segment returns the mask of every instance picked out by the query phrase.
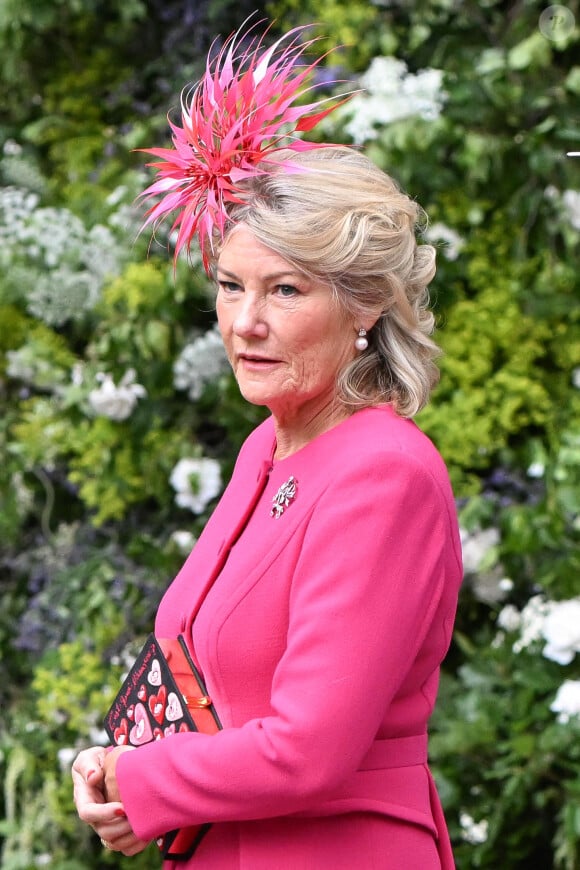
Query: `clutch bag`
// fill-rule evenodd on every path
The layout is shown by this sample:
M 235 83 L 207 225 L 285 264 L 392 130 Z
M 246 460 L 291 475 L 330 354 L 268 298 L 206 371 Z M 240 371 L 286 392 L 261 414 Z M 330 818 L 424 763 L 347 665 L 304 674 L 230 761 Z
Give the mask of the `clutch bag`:
M 158 638 L 150 634 L 122 685 L 105 718 L 104 727 L 112 743 L 137 747 L 156 740 L 169 739 L 177 733 L 194 731 L 210 734 L 216 733 L 222 727 L 201 675 L 192 658 L 182 635 L 176 638 Z M 190 858 L 211 825 L 202 824 L 169 832 L 157 841 L 164 858 L 178 861 Z

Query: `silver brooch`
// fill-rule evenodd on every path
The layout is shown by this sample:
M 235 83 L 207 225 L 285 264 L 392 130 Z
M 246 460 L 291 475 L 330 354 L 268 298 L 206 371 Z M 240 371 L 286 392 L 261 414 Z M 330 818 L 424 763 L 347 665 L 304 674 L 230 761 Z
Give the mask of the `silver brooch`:
M 280 517 L 293 499 L 295 498 L 297 490 L 297 482 L 293 475 L 286 482 L 282 484 L 272 499 L 273 506 L 269 515 L 277 519 Z

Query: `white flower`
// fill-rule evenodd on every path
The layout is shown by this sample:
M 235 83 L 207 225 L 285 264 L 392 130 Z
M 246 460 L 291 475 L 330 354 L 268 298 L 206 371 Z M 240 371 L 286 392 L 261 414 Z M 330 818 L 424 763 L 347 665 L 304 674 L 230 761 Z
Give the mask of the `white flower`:
M 178 389 L 187 390 L 189 398 L 195 401 L 200 398 L 206 384 L 218 378 L 228 367 L 228 361 L 218 327 L 213 328 L 184 347 L 174 364 L 174 386 Z
M 547 643 L 543 650 L 543 655 L 547 658 L 563 665 L 569 664 L 573 659 L 576 653 L 580 651 L 580 597 L 566 601 L 553 602 L 543 625 L 542 634 Z
M 443 73 L 439 70 L 431 69 L 422 70 L 415 74 L 409 73 L 405 63 L 392 57 L 375 57 L 360 80 L 365 92 L 357 95 L 350 101 L 343 114 L 351 118 L 344 128 L 357 144 L 362 144 L 366 141 L 377 137 L 376 125 L 385 125 L 404 118 L 418 116 L 426 120 L 436 119 L 440 114 L 445 95 L 441 89 Z
M 512 591 L 514 587 L 514 583 L 512 579 L 508 577 L 505 577 L 500 580 L 498 585 L 501 592 L 506 594 Z
M 465 243 L 463 238 L 452 228 L 441 222 L 437 222 L 429 226 L 425 233 L 425 238 L 430 242 L 444 242 L 443 253 L 446 258 L 453 261 L 457 259 Z
M 512 632 L 518 630 L 520 627 L 523 620 L 519 611 L 514 605 L 509 604 L 504 606 L 498 615 L 497 620 L 498 626 L 508 632 Z
M 540 594 L 531 598 L 520 613 L 520 636 L 513 646 L 514 652 L 518 653 L 532 644 L 542 640 L 546 642 L 542 651 L 543 656 L 564 666 L 569 664 L 580 651 L 580 597 L 564 601 L 548 601 Z M 514 630 L 517 617 L 510 609 L 504 608 L 497 619 L 501 626 L 507 630 Z M 514 629 L 508 627 L 513 624 Z
M 379 96 L 392 96 L 400 93 L 401 87 L 401 83 L 407 72 L 407 67 L 404 61 L 389 56 L 387 57 L 376 57 L 372 59 L 369 67 L 365 73 L 361 76 L 360 81 L 361 85 L 370 93 Z
M 18 238 L 22 234 L 24 225 L 37 206 L 40 198 L 35 194 L 15 187 L 0 188 L 0 238 L 4 237 L 8 239 L 12 233 L 13 238 Z
M 38 197 L 16 188 L 0 188 L 0 267 L 8 270 L 15 292 L 20 294 L 30 313 L 52 326 L 60 326 L 68 320 L 83 319 L 99 300 L 106 277 L 118 275 L 126 252 L 109 228 L 99 225 L 87 229 L 81 219 L 65 208 L 38 208 Z
M 82 386 L 84 382 L 84 363 L 78 362 L 73 365 L 71 371 L 71 384 L 76 387 Z
M 170 539 L 177 547 L 181 553 L 186 554 L 190 552 L 196 542 L 196 538 L 189 530 L 176 530 L 171 535 Z
M 111 232 L 106 226 L 96 225 L 88 232 L 80 254 L 81 262 L 93 279 L 101 288 L 106 280 L 119 274 L 121 263 L 120 253 Z
M 34 502 L 34 498 L 33 491 L 26 486 L 23 476 L 20 472 L 14 472 L 11 477 L 11 489 L 16 501 L 16 505 L 21 515 L 28 513 L 33 508 Z
M 221 476 L 219 463 L 213 459 L 203 458 L 184 458 L 177 463 L 170 475 L 170 483 L 177 493 L 175 500 L 180 507 L 187 508 L 197 514 L 202 513 L 208 503 L 219 494 L 221 486 Z
M 91 744 L 96 745 L 102 746 L 106 746 L 110 743 L 107 733 L 104 729 L 94 726 L 89 728 L 88 735 L 89 740 Z
M 30 340 L 17 350 L 5 352 L 8 363 L 6 370 L 8 376 L 22 381 L 27 384 L 52 392 L 58 391 L 58 387 L 65 379 L 64 371 L 56 367 L 52 361 L 51 356 L 42 350 L 34 340 Z
M 134 382 L 136 372 L 132 369 L 129 369 L 116 387 L 110 374 L 99 373 L 96 379 L 100 382 L 100 386 L 89 393 L 89 402 L 96 415 L 107 417 L 115 421 L 122 421 L 128 418 L 133 411 L 139 398 L 146 396 L 146 389 L 140 384 Z
M 521 613 L 520 639 L 513 644 L 513 652 L 518 653 L 529 646 L 533 643 L 542 639 L 543 628 L 546 617 L 550 610 L 550 603 L 541 595 L 536 595 L 529 599 Z
M 463 529 L 460 530 L 464 568 L 465 574 L 476 573 L 480 570 L 490 551 L 498 545 L 500 539 L 499 532 L 496 528 L 492 527 L 487 529 L 479 530 L 470 533 Z
M 550 185 L 544 189 L 544 195 L 546 199 L 561 208 L 564 217 L 574 229 L 580 230 L 580 190 L 568 189 L 561 193 L 555 186 Z
M 106 197 L 106 202 L 108 205 L 115 206 L 123 202 L 128 194 L 127 187 L 124 185 L 119 185 Z
M 36 278 L 34 286 L 27 294 L 26 302 L 28 311 L 51 326 L 59 326 L 71 319 L 81 319 L 86 311 L 92 310 L 100 297 L 102 281 L 99 277 L 88 271 L 71 271 L 67 264 L 49 270 Z
M 580 191 L 569 189 L 563 192 L 562 197 L 562 204 L 564 208 L 565 214 L 572 227 L 577 230 L 580 230 Z
M 543 477 L 545 472 L 545 465 L 541 462 L 538 461 L 531 463 L 526 472 L 529 478 L 538 479 Z
M 7 139 L 3 146 L 3 151 L 4 155 L 9 156 L 17 156 L 21 154 L 23 149 L 21 145 L 12 139 Z
M 562 683 L 557 692 L 556 697 L 550 706 L 550 710 L 559 714 L 557 718 L 561 724 L 566 724 L 572 716 L 580 717 L 580 680 L 567 680 Z
M 58 750 L 57 757 L 61 770 L 65 771 L 70 769 L 75 758 L 78 753 L 77 750 L 71 747 L 66 747 Z
M 472 816 L 466 812 L 461 812 L 459 818 L 460 825 L 462 829 L 462 836 L 465 841 L 474 845 L 485 843 L 488 837 L 488 821 L 484 819 L 476 823 Z

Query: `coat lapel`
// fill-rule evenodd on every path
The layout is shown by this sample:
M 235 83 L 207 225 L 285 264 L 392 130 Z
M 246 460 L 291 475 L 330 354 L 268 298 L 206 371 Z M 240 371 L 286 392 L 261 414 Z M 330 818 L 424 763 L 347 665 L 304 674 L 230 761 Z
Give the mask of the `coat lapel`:
M 199 610 L 210 589 L 222 570 L 232 547 L 240 536 L 253 512 L 267 484 L 272 465 L 271 460 L 262 460 L 255 465 L 249 465 L 249 469 L 244 475 L 236 475 L 225 491 L 220 502 L 198 542 L 192 555 L 195 559 L 195 578 L 191 588 L 192 596 L 188 601 L 188 615 L 185 637 L 191 637 L 191 628 Z M 187 571 L 189 559 L 180 572 Z

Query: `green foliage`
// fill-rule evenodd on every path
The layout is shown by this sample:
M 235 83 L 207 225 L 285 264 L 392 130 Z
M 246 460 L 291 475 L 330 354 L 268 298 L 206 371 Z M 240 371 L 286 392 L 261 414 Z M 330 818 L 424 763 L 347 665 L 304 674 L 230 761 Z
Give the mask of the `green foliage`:
M 22 2 L 15 0 L 5 0 L 0 7 L 0 74 L 2 101 L 8 122 L 25 123 L 30 117 L 30 107 L 42 106 L 43 92 L 46 85 L 59 80 L 63 71 L 73 70 L 81 75 L 96 45 L 98 54 L 100 41 L 105 37 L 105 45 L 113 43 L 119 48 L 125 39 L 130 39 L 134 24 L 145 15 L 145 5 L 139 0 L 119 3 L 114 0 L 70 0 Z M 122 81 L 123 71 L 117 79 L 117 66 L 114 56 L 109 55 L 109 63 L 104 65 L 105 78 L 99 81 L 97 90 L 102 96 L 114 82 Z M 81 116 L 85 113 L 91 101 L 87 100 L 81 107 Z M 35 117 L 41 117 L 37 107 Z
M 511 652 L 513 637 L 505 639 L 500 632 L 496 641 L 484 634 L 470 640 L 468 660 L 459 670 L 455 679 L 443 679 L 439 704 L 432 723 L 430 754 L 445 803 L 452 834 L 456 843 L 455 855 L 458 866 L 483 867 L 501 866 L 506 843 L 509 843 L 509 866 L 552 866 L 550 856 L 554 853 L 554 867 L 575 868 L 580 855 L 580 831 L 570 823 L 578 805 L 578 778 L 580 773 L 579 728 L 578 724 L 559 725 L 549 708 L 559 677 L 560 666 L 546 661 L 536 652 Z M 483 842 L 467 841 L 458 821 L 465 812 L 476 821 L 487 820 L 487 835 Z
M 60 415 L 56 403 L 45 397 L 25 400 L 21 406 L 21 412 L 11 431 L 10 451 L 21 459 L 25 468 L 30 469 L 36 465 L 51 466 L 63 455 L 68 452 L 71 434 L 67 420 Z
M 3 838 L 2 866 L 14 870 L 26 870 L 41 863 L 59 870 L 82 870 L 95 846 L 95 839 L 88 828 L 80 823 L 74 811 L 69 765 L 79 748 L 78 736 L 100 728 L 100 722 L 116 692 L 121 676 L 121 668 L 105 661 L 101 655 L 84 649 L 80 641 L 67 643 L 48 653 L 36 669 L 31 685 L 32 703 L 20 709 L 27 715 L 15 723 L 15 731 L 23 735 L 23 743 L 17 743 L 0 732 L 0 766 L 3 771 L 5 813 L 0 832 Z M 150 868 L 159 860 L 157 850 L 153 846 L 132 863 L 115 857 L 114 866 L 121 867 Z
M 474 298 L 460 300 L 448 314 L 442 332 L 441 341 L 445 355 L 441 363 L 441 384 L 432 401 L 419 418 L 421 424 L 439 446 L 453 470 L 457 490 L 461 494 L 471 479 L 478 486 L 473 472 L 487 467 L 497 461 L 510 442 L 548 425 L 550 421 L 551 402 L 538 365 L 544 355 L 543 341 L 547 338 L 546 326 L 522 315 L 507 286 L 500 278 L 495 287 L 485 288 Z
M 558 446 L 553 455 L 541 450 L 538 463 L 545 466 L 545 498 L 538 503 L 514 505 L 502 512 L 500 519 L 502 531 L 502 552 L 504 564 L 510 575 L 517 578 L 522 587 L 545 589 L 556 598 L 572 598 L 577 594 L 580 565 L 580 528 L 578 522 L 580 511 L 580 477 L 579 473 L 580 445 L 577 422 L 573 428 L 560 433 Z M 574 404 L 577 418 L 580 409 L 577 400 Z
M 373 55 L 395 47 L 389 35 L 377 26 L 380 19 L 380 9 L 377 5 L 360 0 L 328 0 L 323 5 L 313 0 L 270 0 L 267 5 L 268 13 L 271 18 L 284 23 L 284 29 L 294 26 L 316 24 L 315 33 L 322 38 L 332 51 L 328 62 L 331 66 L 342 63 L 349 71 L 357 71 L 365 68 Z
M 52 390 L 55 386 L 63 383 L 68 377 L 68 373 L 76 361 L 76 357 L 62 337 L 44 324 L 23 317 L 13 309 L 5 308 L 8 318 L 8 327 L 12 327 L 11 334 L 6 336 L 7 351 L 13 345 L 12 353 L 7 355 L 9 360 L 9 374 L 40 390 Z M 22 334 L 25 328 L 27 334 Z
M 54 654 L 48 653 L 42 665 L 37 667 L 31 687 L 36 697 L 37 716 L 46 728 L 52 729 L 65 737 L 71 737 L 87 731 L 102 721 L 119 685 L 120 673 L 110 669 L 105 670 L 100 656 L 84 650 L 80 640 L 59 646 Z
M 32 319 L 25 316 L 14 306 L 10 305 L 0 305 L 0 352 L 3 354 L 0 360 L 0 364 L 5 367 L 7 359 L 6 352 L 18 348 L 24 343 L 28 329 L 34 322 Z
M 120 87 L 122 82 L 130 78 L 131 70 L 118 64 L 114 45 L 98 45 L 90 54 L 90 64 L 77 62 L 71 67 L 70 62 L 64 65 L 60 76 L 47 83 L 44 96 L 43 116 L 25 128 L 26 140 L 42 150 L 52 168 L 50 183 L 54 193 L 77 213 L 87 215 L 98 206 L 104 208 L 107 191 L 119 181 L 127 164 L 127 157 L 120 147 L 119 134 L 111 122 L 111 111 L 106 96 Z M 96 171 L 101 178 L 102 187 L 95 191 L 94 180 Z M 122 102 L 120 98 L 116 113 L 122 113 Z M 87 94 L 95 94 L 95 100 L 87 100 Z M 99 195 L 100 202 L 95 202 L 95 194 Z M 109 159 L 103 158 L 109 152 Z
M 105 291 L 103 301 L 105 308 L 116 309 L 123 315 L 134 319 L 140 316 L 153 314 L 164 303 L 170 301 L 176 290 L 167 279 L 167 270 L 162 270 L 159 263 L 152 261 L 141 263 L 129 263 L 125 274 L 114 280 Z
M 156 498 L 161 505 L 166 504 L 169 499 L 167 480 L 172 467 L 178 459 L 182 443 L 182 436 L 156 427 L 140 433 L 140 437 L 131 439 L 126 427 L 98 417 L 94 422 L 83 421 L 76 429 L 74 441 L 71 445 L 70 481 L 78 487 L 79 494 L 88 508 L 95 511 L 94 522 L 100 524 L 108 520 L 118 520 L 124 517 L 131 505 L 146 498 Z
M 1 747 L 9 759 L 5 767 L 4 794 L 6 805 L 6 817 L 0 830 L 4 840 L 2 855 L 2 866 L 8 870 L 24 870 L 37 865 L 46 852 L 37 850 L 39 842 L 54 855 L 60 853 L 64 857 L 62 849 L 63 831 L 70 827 L 61 802 L 64 797 L 68 805 L 70 800 L 54 772 L 46 773 L 41 783 L 35 775 L 38 760 L 35 752 L 18 745 Z M 71 862 L 60 866 L 73 868 L 82 866 Z

